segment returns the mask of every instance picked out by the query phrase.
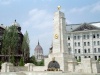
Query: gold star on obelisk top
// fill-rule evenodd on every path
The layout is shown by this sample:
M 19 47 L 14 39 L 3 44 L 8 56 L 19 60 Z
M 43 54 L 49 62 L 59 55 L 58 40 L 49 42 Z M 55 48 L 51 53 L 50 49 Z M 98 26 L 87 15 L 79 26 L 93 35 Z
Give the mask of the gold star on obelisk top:
M 61 6 L 59 6 L 57 7 L 59 11 L 61 10 Z

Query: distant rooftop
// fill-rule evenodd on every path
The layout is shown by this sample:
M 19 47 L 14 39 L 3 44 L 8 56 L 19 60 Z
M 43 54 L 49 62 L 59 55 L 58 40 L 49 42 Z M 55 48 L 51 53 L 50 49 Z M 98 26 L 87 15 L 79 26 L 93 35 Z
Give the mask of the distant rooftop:
M 67 24 L 66 27 L 67 32 L 68 31 L 72 31 L 76 29 L 78 27 L 84 24 L 85 23 L 83 23 L 78 24 Z M 95 26 L 99 28 L 100 28 L 100 21 L 98 22 L 94 22 L 86 23 L 87 24 Z

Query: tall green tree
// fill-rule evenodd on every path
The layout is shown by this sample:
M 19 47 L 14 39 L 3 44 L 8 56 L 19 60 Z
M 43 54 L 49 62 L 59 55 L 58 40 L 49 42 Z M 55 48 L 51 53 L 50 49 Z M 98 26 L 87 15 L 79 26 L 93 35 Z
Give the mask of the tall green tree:
M 7 50 L 8 47 L 8 44 L 7 43 L 9 39 L 8 37 L 7 39 L 8 35 L 8 31 L 7 33 L 8 28 L 6 26 L 2 39 L 2 47 L 1 54 L 5 56 L 3 59 L 3 61 L 4 61 L 6 57 L 8 50 L 7 52 L 8 48 Z
M 39 66 L 44 66 L 44 60 L 42 60 L 39 62 Z
M 34 65 L 38 65 L 37 60 L 36 62 L 35 56 L 31 56 L 30 59 L 30 63 L 33 63 Z
M 14 62 L 14 55 L 16 52 L 17 47 L 18 43 L 18 31 L 15 25 L 13 25 L 11 26 L 6 28 L 3 35 L 3 39 L 1 40 L 3 40 L 2 47 L 3 45 L 2 50 L 2 54 L 9 55 L 9 63 L 11 59 L 11 62 Z
M 19 62 L 19 66 L 24 66 L 24 62 L 22 57 Z
M 44 66 L 44 59 L 40 61 L 37 61 L 35 58 L 35 56 L 31 56 L 30 59 L 30 63 L 32 63 L 37 66 Z
M 29 41 L 30 43 L 29 38 L 27 30 L 25 34 L 24 34 L 22 46 L 23 57 L 25 57 L 24 60 L 26 62 L 30 61 L 29 60 L 29 51 L 30 53 L 29 49 L 30 51 L 29 43 Z

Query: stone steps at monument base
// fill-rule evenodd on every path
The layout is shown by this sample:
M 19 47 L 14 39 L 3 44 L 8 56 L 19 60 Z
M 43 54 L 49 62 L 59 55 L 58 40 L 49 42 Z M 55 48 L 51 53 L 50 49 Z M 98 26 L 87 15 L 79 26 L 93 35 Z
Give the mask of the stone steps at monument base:
M 73 73 L 61 72 L 57 72 L 55 71 L 56 72 L 52 71 L 48 72 L 50 71 L 44 72 L 29 72 L 26 71 L 22 72 L 0 72 L 0 75 L 100 75 L 100 73 L 95 74 L 87 73 L 89 74 L 83 73 Z

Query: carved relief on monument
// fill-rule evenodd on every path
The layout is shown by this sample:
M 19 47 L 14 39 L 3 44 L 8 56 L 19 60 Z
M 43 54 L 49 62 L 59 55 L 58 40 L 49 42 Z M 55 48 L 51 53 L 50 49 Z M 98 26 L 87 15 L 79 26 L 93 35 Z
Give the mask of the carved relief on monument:
M 55 60 L 55 56 L 54 58 L 53 56 L 52 61 L 50 61 L 48 65 L 48 69 L 46 70 L 51 71 L 60 71 L 60 66 L 58 62 L 56 61 Z

